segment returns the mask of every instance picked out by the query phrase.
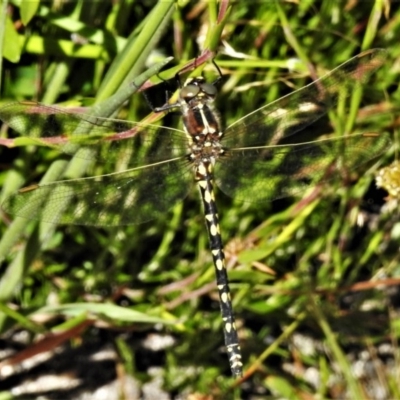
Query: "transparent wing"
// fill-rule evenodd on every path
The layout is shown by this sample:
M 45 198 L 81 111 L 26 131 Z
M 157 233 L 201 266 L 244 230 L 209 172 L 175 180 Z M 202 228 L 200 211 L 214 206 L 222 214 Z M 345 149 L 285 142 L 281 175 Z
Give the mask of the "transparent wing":
M 177 200 L 185 197 L 190 189 L 193 178 L 193 172 L 185 157 L 173 160 L 154 164 L 141 168 L 131 169 L 124 172 L 79 179 L 60 181 L 42 185 L 37 185 L 22 189 L 14 195 L 5 200 L 2 206 L 5 211 L 18 216 L 29 219 L 36 219 L 53 223 L 104 226 L 110 226 L 132 224 L 138 224 L 156 218 L 172 207 Z
M 154 125 L 108 118 L 94 117 L 84 113 L 78 108 L 64 108 L 49 106 L 34 102 L 18 102 L 8 104 L 0 108 L 0 120 L 21 134 L 27 143 L 50 146 L 68 154 L 76 154 L 80 158 L 100 160 L 104 163 L 114 164 L 124 158 L 128 162 L 127 167 L 132 168 L 142 165 L 144 161 L 150 163 L 184 155 L 188 152 L 187 147 L 187 140 L 184 132 L 180 130 Z
M 386 57 L 386 50 L 376 49 L 358 55 L 311 84 L 259 109 L 237 121 L 227 129 L 222 140 L 226 152 L 218 161 L 215 170 L 217 184 L 222 191 L 243 201 L 265 201 L 301 193 L 305 188 L 338 175 L 348 174 L 349 171 L 378 156 L 390 146 L 391 142 L 387 135 L 363 134 L 340 137 L 329 135 L 324 136 L 319 126 L 315 122 L 327 113 L 328 109 L 335 107 L 339 98 L 348 96 L 358 87 L 364 84 L 371 74 L 382 65 Z M 312 129 L 304 129 L 313 123 Z
M 224 146 L 230 149 L 240 147 L 269 146 L 281 143 L 287 144 L 313 141 L 313 132 L 304 129 L 327 113 L 329 109 L 334 108 L 341 96 L 347 97 L 358 87 L 363 86 L 373 72 L 385 62 L 387 52 L 383 49 L 374 49 L 360 54 L 339 66 L 326 75 L 310 84 L 296 91 L 252 112 L 234 123 L 226 129 L 222 142 Z
M 232 149 L 219 159 L 215 167 L 216 183 L 224 193 L 244 202 L 262 202 L 293 195 L 300 194 L 308 187 L 339 176 L 344 177 L 349 177 L 349 172 L 383 153 L 392 144 L 388 135 L 366 134 L 358 134 L 343 137 L 293 145 L 270 146 L 248 149 Z

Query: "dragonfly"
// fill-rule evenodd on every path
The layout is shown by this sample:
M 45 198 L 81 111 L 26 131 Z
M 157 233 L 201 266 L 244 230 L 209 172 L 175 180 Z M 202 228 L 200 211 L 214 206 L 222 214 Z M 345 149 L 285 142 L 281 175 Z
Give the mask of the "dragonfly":
M 252 112 L 223 129 L 221 125 L 219 113 L 214 104 L 218 91 L 215 83 L 208 83 L 203 77 L 191 78 L 180 88 L 178 101 L 158 108 L 156 112 L 180 111 L 183 123 L 183 129 L 91 116 L 63 108 L 31 102 L 20 102 L 8 104 L 0 109 L 0 119 L 13 129 L 43 145 L 54 147 L 66 153 L 100 162 L 111 169 L 107 174 L 34 185 L 21 189 L 3 202 L 2 208 L 12 215 L 55 223 L 102 226 L 139 224 L 165 214 L 177 201 L 185 198 L 194 183 L 199 187 L 219 295 L 224 339 L 232 375 L 236 378 L 243 377 L 243 361 L 236 327 L 229 286 L 214 190 L 215 185 L 224 193 L 245 202 L 263 203 L 287 196 L 302 195 L 306 189 L 338 176 L 343 176 L 378 157 L 390 147 L 391 141 L 388 135 L 375 133 L 321 134 L 312 126 L 340 101 L 365 84 L 369 78 L 386 60 L 385 49 L 373 49 L 357 55 L 314 82 Z

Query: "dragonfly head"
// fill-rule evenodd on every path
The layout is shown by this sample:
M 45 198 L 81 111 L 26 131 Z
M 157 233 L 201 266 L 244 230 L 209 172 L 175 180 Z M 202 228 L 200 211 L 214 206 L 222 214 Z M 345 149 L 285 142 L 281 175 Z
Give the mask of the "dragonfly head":
M 217 89 L 213 84 L 207 83 L 203 77 L 197 77 L 195 78 L 189 78 L 185 83 L 183 87 L 180 92 L 180 99 L 186 103 L 189 104 L 193 102 L 193 100 L 196 102 L 204 102 L 206 101 L 213 102 L 217 94 Z

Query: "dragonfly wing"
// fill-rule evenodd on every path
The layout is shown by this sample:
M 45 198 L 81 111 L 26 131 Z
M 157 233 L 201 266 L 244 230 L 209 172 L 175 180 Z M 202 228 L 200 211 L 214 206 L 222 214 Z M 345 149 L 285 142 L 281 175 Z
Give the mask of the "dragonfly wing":
M 172 207 L 176 200 L 184 198 L 188 192 L 193 175 L 185 160 L 181 158 L 139 168 L 128 170 L 124 172 L 79 179 L 60 181 L 48 184 L 25 188 L 8 198 L 2 206 L 5 211 L 17 216 L 29 219 L 35 219 L 53 223 L 57 223 L 102 226 L 110 226 L 132 224 L 138 224 L 156 218 Z
M 381 154 L 392 144 L 388 135 L 363 134 L 357 134 L 334 139 L 329 139 L 294 145 L 268 146 L 249 149 L 244 148 L 231 150 L 221 157 L 215 167 L 216 183 L 225 194 L 244 202 L 260 202 L 269 201 L 283 197 L 301 194 L 308 186 L 314 186 L 323 181 L 330 180 L 336 176 L 349 177 L 349 172 Z
M 111 165 L 125 159 L 129 161 L 125 168 L 132 168 L 142 165 L 144 160 L 148 163 L 155 162 L 187 154 L 187 141 L 184 131 L 155 125 L 109 118 L 94 117 L 87 113 L 82 112 L 82 108 L 64 108 L 44 105 L 36 102 L 19 102 L 8 104 L 0 108 L 0 120 L 22 135 L 21 143 L 42 145 L 52 147 L 70 155 L 75 155 L 80 158 L 92 160 L 98 160 Z
M 270 145 L 308 142 L 315 139 L 315 134 L 309 130 L 303 129 L 316 121 L 326 114 L 329 109 L 334 108 L 341 96 L 350 96 L 355 89 L 364 85 L 372 73 L 384 63 L 387 53 L 385 49 L 374 49 L 360 54 L 339 66 L 326 75 L 306 86 L 263 107 L 256 110 L 237 121 L 225 130 L 223 141 L 223 145 L 229 149 L 237 147 L 265 146 Z

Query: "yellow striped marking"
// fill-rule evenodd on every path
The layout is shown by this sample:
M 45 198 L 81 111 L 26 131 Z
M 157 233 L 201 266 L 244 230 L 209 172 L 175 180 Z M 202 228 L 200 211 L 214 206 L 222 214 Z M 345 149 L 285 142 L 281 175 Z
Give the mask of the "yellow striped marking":
M 205 190 L 204 195 L 204 200 L 208 203 L 210 203 L 213 199 L 213 198 L 209 190 Z
M 228 302 L 229 298 L 226 293 L 222 293 L 221 295 L 221 299 L 224 303 Z
M 217 259 L 215 262 L 215 264 L 218 270 L 221 270 L 225 268 L 223 261 L 221 259 Z
M 201 164 L 199 165 L 198 166 L 198 171 L 201 175 L 205 175 L 207 174 L 207 170 L 204 165 L 205 164 Z
M 225 329 L 229 334 L 232 330 L 232 325 L 230 323 L 226 323 L 225 325 Z

